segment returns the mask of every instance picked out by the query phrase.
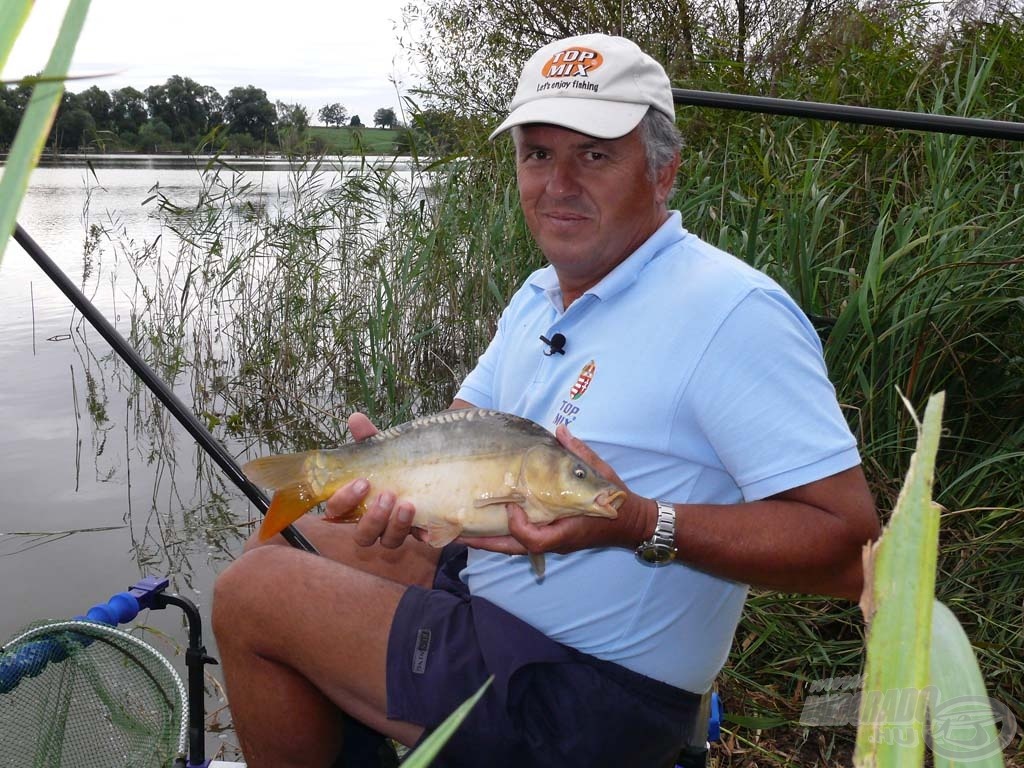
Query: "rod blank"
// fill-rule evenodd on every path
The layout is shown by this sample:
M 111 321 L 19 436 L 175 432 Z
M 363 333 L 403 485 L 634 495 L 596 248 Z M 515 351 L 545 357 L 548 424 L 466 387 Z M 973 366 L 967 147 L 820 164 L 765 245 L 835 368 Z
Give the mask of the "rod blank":
M 782 115 L 867 125 L 1018 141 L 1024 140 L 1024 123 L 864 107 L 707 91 L 672 88 L 675 104 Z

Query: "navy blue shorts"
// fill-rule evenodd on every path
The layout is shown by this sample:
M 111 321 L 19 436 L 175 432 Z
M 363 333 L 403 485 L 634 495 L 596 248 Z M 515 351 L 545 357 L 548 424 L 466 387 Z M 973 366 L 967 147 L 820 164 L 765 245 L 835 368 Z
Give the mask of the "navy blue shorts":
M 518 767 L 659 768 L 676 765 L 674 760 L 693 729 L 701 697 L 552 641 L 536 629 L 481 598 L 471 597 L 457 575 L 466 562 L 465 548 L 450 545 L 443 551 L 432 590 L 410 587 L 399 602 L 389 638 L 387 666 L 387 717 L 423 725 L 429 733 L 493 674 L 495 680 L 433 764 L 438 768 Z

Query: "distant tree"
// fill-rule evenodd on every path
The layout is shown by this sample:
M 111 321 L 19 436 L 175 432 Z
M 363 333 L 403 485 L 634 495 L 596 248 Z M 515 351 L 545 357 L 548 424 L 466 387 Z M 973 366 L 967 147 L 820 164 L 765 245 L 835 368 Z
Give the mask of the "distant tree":
M 373 115 L 374 125 L 383 128 L 393 128 L 396 122 L 396 116 L 394 110 L 390 108 L 379 108 Z
M 111 95 L 107 92 L 94 85 L 88 89 L 78 94 L 78 100 L 79 106 L 87 111 L 93 118 L 96 130 L 113 130 L 112 111 L 113 103 Z
M 0 86 L 3 94 L 2 98 L 20 115 L 24 112 L 32 95 L 33 87 L 22 83 L 10 87 Z
M 118 135 L 131 134 L 137 134 L 148 119 L 144 94 L 131 86 L 115 90 L 111 94 L 111 121 L 113 129 Z
M 224 106 L 225 100 L 216 89 L 210 86 L 204 86 L 202 100 L 205 105 L 207 111 L 208 119 L 207 129 L 225 123 L 224 112 Z
M 8 87 L 0 84 L 0 147 L 9 147 L 13 140 L 30 94 L 30 90 L 22 86 Z
M 8 149 L 16 133 L 20 118 L 11 105 L 6 101 L 5 96 L 6 87 L 0 87 L 0 148 L 5 150 Z
M 190 78 L 174 75 L 162 85 L 148 87 L 145 92 L 146 100 L 150 117 L 160 119 L 171 128 L 173 139 L 177 141 L 193 141 L 206 133 L 210 126 L 210 109 L 208 89 Z
M 396 154 L 403 155 L 412 155 L 417 144 L 417 137 L 412 129 L 405 127 L 400 130 L 392 145 L 393 150 Z
M 245 87 L 236 87 L 230 90 L 224 102 L 224 118 L 230 133 L 246 133 L 255 139 L 264 140 L 273 135 L 277 117 L 276 110 L 267 97 L 266 92 L 262 89 L 250 85 Z
M 329 126 L 333 125 L 339 127 L 345 124 L 347 120 L 347 109 L 340 103 L 334 103 L 323 106 L 318 113 L 319 118 L 324 125 Z
M 419 151 L 424 152 L 447 154 L 455 150 L 458 145 L 458 138 L 460 127 L 460 120 L 452 113 L 446 111 L 430 108 L 417 110 L 412 116 L 411 125 L 417 135 Z
M 148 120 L 140 129 L 138 133 L 138 147 L 144 151 L 151 152 L 158 152 L 163 149 L 167 149 L 172 139 L 172 130 L 165 122 L 157 118 Z
M 309 114 L 307 108 L 300 104 L 289 104 L 277 100 L 275 107 L 277 114 L 277 126 L 278 142 L 283 150 L 291 152 L 300 149 L 306 137 L 309 124 Z
M 226 142 L 226 146 L 229 151 L 236 155 L 245 155 L 254 154 L 257 149 L 257 141 L 247 133 L 232 133 L 227 136 Z
M 349 123 L 349 127 L 362 127 L 362 123 L 359 115 L 353 115 Z
M 303 105 L 297 103 L 293 104 L 277 101 L 275 105 L 277 117 L 277 122 L 279 129 L 284 128 L 289 128 L 304 131 L 309 125 L 309 116 L 308 109 Z
M 77 94 L 65 92 L 50 134 L 51 142 L 62 149 L 78 149 L 90 143 L 95 136 L 96 124 L 91 114 L 81 106 Z

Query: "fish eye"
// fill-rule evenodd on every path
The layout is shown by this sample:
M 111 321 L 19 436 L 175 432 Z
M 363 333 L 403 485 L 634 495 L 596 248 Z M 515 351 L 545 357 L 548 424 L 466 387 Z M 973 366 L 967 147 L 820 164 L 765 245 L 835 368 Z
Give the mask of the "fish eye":
M 579 479 L 584 479 L 587 475 L 586 470 L 582 466 L 578 465 L 573 470 L 574 476 Z

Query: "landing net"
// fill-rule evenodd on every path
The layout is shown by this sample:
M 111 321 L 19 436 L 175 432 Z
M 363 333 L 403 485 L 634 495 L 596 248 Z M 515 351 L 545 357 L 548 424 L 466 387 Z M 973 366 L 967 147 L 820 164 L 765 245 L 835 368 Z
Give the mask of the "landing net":
M 22 768 L 79 768 L 86 765 L 101 768 L 165 768 L 185 754 L 187 735 L 187 694 L 180 677 L 165 657 L 150 645 L 125 632 L 103 624 L 77 620 L 43 624 L 24 631 L 0 648 L 0 765 Z

